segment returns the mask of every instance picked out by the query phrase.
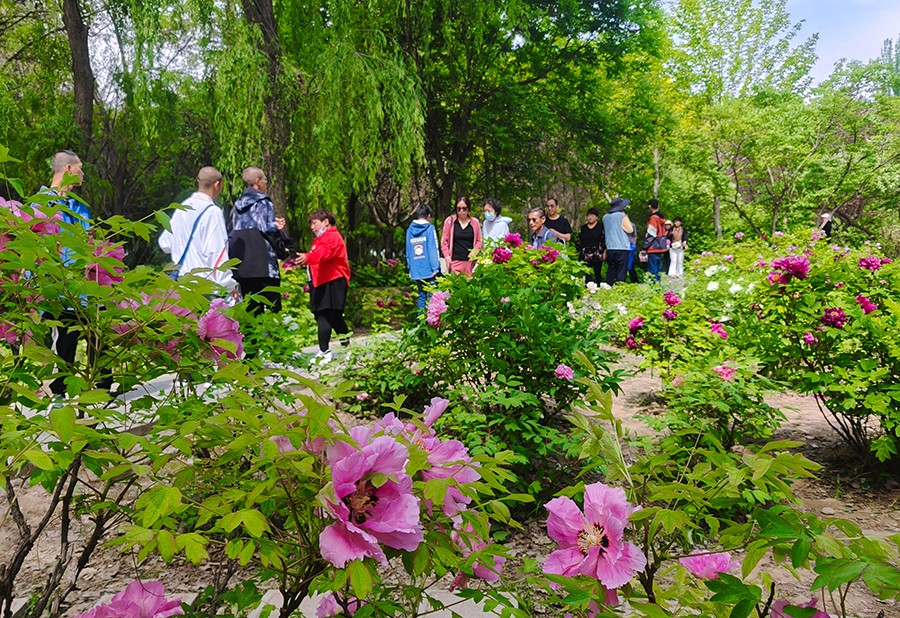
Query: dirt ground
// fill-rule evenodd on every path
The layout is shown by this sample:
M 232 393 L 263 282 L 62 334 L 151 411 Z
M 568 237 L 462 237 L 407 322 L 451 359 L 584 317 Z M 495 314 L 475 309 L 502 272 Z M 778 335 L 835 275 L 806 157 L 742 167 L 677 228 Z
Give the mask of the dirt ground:
M 803 454 L 825 466 L 819 478 L 799 483 L 794 487 L 804 509 L 823 515 L 842 517 L 854 521 L 870 535 L 888 536 L 900 533 L 900 484 L 896 479 L 872 478 L 855 472 L 847 466 L 847 455 L 841 443 L 824 419 L 812 399 L 793 395 L 777 395 L 768 400 L 770 404 L 781 409 L 788 419 L 776 435 L 776 439 L 790 439 L 804 442 Z M 74 616 L 123 589 L 132 579 L 161 579 L 171 595 L 193 595 L 209 583 L 212 576 L 212 566 L 197 568 L 176 564 L 166 566 L 154 558 L 138 566 L 130 554 L 121 554 L 114 548 L 104 547 L 98 551 L 80 579 L 78 588 L 70 598 L 72 605 L 66 612 L 66 616 Z M 659 378 L 647 372 L 638 372 L 623 383 L 623 392 L 614 399 L 614 411 L 628 429 L 637 433 L 647 433 L 650 429 L 637 417 L 660 410 L 654 394 L 660 389 Z M 59 521 L 53 521 L 28 558 L 18 583 L 17 593 L 21 603 L 45 586 L 48 567 L 56 557 L 59 545 Z M 847 598 L 848 614 L 857 618 L 900 618 L 900 604 L 893 601 L 883 602 L 867 592 L 862 585 L 856 585 Z M 779 596 L 802 603 L 810 598 L 809 589 L 815 574 L 804 573 L 799 581 L 785 570 L 771 563 L 759 566 L 768 570 L 780 585 Z M 513 553 L 524 556 L 544 556 L 553 546 L 540 521 L 527 526 L 527 533 L 510 538 Z M 18 496 L 23 510 L 30 521 L 37 521 L 43 514 L 46 497 L 41 488 L 24 488 Z M 15 531 L 4 501 L 0 509 L 0 565 L 11 550 Z M 624 359 L 626 366 L 635 367 L 635 358 Z M 837 615 L 829 600 L 828 609 L 831 615 Z M 823 609 L 823 600 L 819 599 L 819 608 Z

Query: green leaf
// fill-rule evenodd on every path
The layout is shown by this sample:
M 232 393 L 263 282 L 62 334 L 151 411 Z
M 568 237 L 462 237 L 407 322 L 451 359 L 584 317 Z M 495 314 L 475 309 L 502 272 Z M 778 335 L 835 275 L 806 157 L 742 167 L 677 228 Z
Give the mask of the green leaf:
M 792 547 L 790 553 L 791 559 L 791 563 L 794 568 L 798 568 L 804 564 L 809 554 L 812 544 L 811 540 L 808 536 L 804 535 L 799 537 Z
M 568 595 L 563 599 L 563 603 L 570 605 L 581 605 L 589 602 L 592 600 L 592 596 L 587 591 L 581 590 L 575 590 Z
M 160 519 L 180 511 L 182 504 L 182 496 L 179 489 L 169 486 L 158 485 L 143 493 L 135 503 L 135 511 L 140 514 L 141 523 L 146 527 L 150 527 Z
M 24 184 L 21 178 L 6 178 L 7 182 L 15 189 L 19 196 L 23 198 L 28 197 L 25 192 L 24 188 Z
M 205 548 L 208 543 L 207 539 L 196 533 L 186 533 L 176 537 L 176 543 L 178 548 L 184 551 L 185 557 L 188 561 L 195 565 L 208 558 L 208 553 Z
M 354 560 L 347 567 L 349 574 L 350 583 L 356 597 L 362 599 L 367 598 L 374 586 L 372 575 L 365 563 L 359 560 Z
M 168 563 L 174 557 L 178 550 L 178 546 L 175 538 L 168 530 L 162 529 L 158 531 L 156 536 L 157 548 L 164 562 Z
M 268 522 L 263 514 L 257 510 L 245 510 L 241 512 L 241 519 L 249 535 L 255 538 L 260 538 L 266 532 L 270 530 Z
M 256 544 L 252 541 L 248 541 L 244 546 L 239 555 L 239 564 L 242 566 L 246 566 L 251 561 L 256 549 Z
M 48 455 L 38 448 L 39 449 L 28 450 L 23 453 L 24 457 L 32 464 L 36 467 L 42 470 L 49 471 L 55 470 L 56 468 L 52 459 Z
M 51 426 L 63 442 L 68 443 L 71 439 L 74 432 L 76 421 L 76 413 L 73 407 L 67 406 L 56 408 L 51 408 L 49 418 Z

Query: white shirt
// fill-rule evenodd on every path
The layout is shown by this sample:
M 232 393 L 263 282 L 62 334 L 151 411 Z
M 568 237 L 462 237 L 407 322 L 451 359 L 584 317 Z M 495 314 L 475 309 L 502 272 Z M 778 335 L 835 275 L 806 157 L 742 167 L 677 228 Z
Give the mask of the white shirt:
M 203 193 L 196 192 L 183 202 L 186 209 L 176 211 L 171 220 L 171 232 L 164 230 L 159 239 L 159 245 L 163 252 L 170 254 L 174 262 L 179 259 L 183 254 L 196 219 L 202 215 L 180 269 L 182 275 L 198 269 L 217 269 L 228 260 L 228 239 L 223 212 L 214 203 L 211 197 Z M 237 286 L 230 269 L 196 272 L 197 276 L 208 279 L 231 290 Z M 210 204 L 212 207 L 203 212 Z

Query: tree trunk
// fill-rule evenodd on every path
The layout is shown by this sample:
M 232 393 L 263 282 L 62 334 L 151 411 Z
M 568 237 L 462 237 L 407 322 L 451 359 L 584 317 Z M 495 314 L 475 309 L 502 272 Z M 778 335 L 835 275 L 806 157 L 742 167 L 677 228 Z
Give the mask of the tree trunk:
M 269 193 L 275 206 L 276 216 L 284 217 L 288 209 L 287 204 L 286 177 L 284 155 L 287 149 L 290 132 L 281 97 L 284 88 L 278 83 L 281 72 L 281 47 L 272 0 L 243 0 L 242 5 L 245 17 L 249 23 L 257 26 L 261 31 L 260 51 L 264 53 L 268 61 L 269 83 L 268 93 L 265 103 L 269 139 L 265 140 L 264 145 L 262 166 L 270 182 Z
M 653 151 L 654 169 L 654 179 L 652 197 L 657 200 L 659 196 L 659 190 L 662 181 L 661 177 L 659 148 L 658 145 L 654 145 Z
M 88 28 L 84 21 L 78 0 L 63 0 L 63 20 L 68 39 L 71 56 L 75 110 L 74 119 L 81 132 L 80 150 L 81 156 L 85 157 L 90 146 L 92 137 L 93 110 L 94 96 L 94 75 L 91 67 L 88 37 Z
M 714 225 L 717 239 L 722 239 L 721 212 L 721 205 L 720 196 L 716 195 L 714 198 Z

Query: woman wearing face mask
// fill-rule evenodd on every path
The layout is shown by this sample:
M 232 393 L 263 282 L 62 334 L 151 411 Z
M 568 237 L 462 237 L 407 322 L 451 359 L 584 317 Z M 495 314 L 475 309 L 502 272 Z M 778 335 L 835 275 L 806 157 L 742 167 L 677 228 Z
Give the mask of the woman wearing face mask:
M 482 248 L 482 240 L 480 226 L 477 219 L 470 217 L 470 209 L 468 197 L 463 196 L 458 199 L 455 208 L 455 214 L 446 218 L 442 228 L 441 251 L 443 256 L 450 264 L 450 273 L 461 274 L 468 276 L 472 275 L 475 263 L 472 259 L 472 253 Z
M 343 314 L 350 278 L 350 270 L 345 242 L 335 226 L 335 218 L 332 213 L 322 210 L 317 210 L 309 215 L 310 230 L 316 235 L 309 253 L 298 254 L 298 262 L 309 267 L 310 274 L 311 308 L 317 322 L 319 350 L 316 355 L 315 362 L 322 364 L 330 362 L 333 357 L 330 348 L 330 341 L 332 329 L 339 335 L 350 333 Z
M 498 200 L 491 198 L 487 198 L 484 202 L 483 210 L 484 214 L 484 223 L 483 238 L 486 240 L 493 240 L 502 241 L 509 232 L 509 225 L 513 220 L 501 215 L 501 206 Z

